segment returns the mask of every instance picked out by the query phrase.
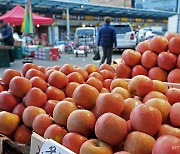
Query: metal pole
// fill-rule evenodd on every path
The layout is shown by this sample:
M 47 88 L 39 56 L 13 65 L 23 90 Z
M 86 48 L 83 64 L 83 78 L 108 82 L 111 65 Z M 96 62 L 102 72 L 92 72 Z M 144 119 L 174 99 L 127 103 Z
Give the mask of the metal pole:
M 69 8 L 66 8 L 66 13 L 67 27 L 67 39 L 69 39 L 70 33 L 70 26 L 69 13 Z
M 180 33 L 180 0 L 177 0 L 177 8 L 178 22 L 177 29 L 177 33 Z

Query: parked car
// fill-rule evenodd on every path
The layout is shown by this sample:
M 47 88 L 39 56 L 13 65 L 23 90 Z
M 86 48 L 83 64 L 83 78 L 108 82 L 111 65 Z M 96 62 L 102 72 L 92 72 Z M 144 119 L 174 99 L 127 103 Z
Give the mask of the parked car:
M 135 49 L 136 45 L 136 41 L 135 32 L 134 32 L 130 23 L 124 23 L 118 24 L 120 23 L 115 24 L 117 23 L 112 23 L 112 25 L 115 29 L 116 30 L 117 42 L 117 48 L 120 49 L 125 49 L 130 48 Z

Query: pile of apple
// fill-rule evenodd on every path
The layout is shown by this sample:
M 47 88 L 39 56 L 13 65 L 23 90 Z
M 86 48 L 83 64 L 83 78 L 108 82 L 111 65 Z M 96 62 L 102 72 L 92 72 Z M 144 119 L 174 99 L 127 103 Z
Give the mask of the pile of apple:
M 23 65 L 22 69 L 22 73 L 12 69 L 5 70 L 0 81 L 0 133 L 6 135 L 16 142 L 24 144 L 30 144 L 31 135 L 33 131 L 45 138 L 51 138 L 76 153 L 85 154 L 140 154 L 180 154 L 180 89 L 176 88 L 169 88 L 164 82 L 156 80 L 152 80 L 148 77 L 143 75 L 138 75 L 132 78 L 129 82 L 116 76 L 116 72 L 112 66 L 104 64 L 99 67 L 92 64 L 87 64 L 84 68 L 67 64 L 60 66 L 49 67 L 47 68 L 28 63 Z
M 122 55 L 122 61 L 117 68 L 118 72 L 117 71 L 117 76 L 121 78 L 129 78 L 133 77 L 137 75 L 145 75 L 149 77 L 153 80 L 167 81 L 169 82 L 180 83 L 180 34 L 170 33 L 164 37 L 160 36 L 156 36 L 154 37 L 149 41 L 140 42 L 137 46 L 137 51 L 136 51 L 129 49 L 125 50 Z

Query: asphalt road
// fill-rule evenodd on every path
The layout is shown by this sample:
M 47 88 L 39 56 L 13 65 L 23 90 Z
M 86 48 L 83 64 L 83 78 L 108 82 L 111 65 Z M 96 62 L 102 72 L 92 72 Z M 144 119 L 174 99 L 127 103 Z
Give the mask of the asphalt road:
M 37 64 L 38 65 L 45 66 L 45 67 L 58 65 L 61 66 L 68 63 L 69 64 L 73 65 L 73 66 L 75 65 L 83 67 L 88 64 L 94 64 L 98 66 L 99 66 L 100 62 L 100 60 L 96 61 L 93 60 L 94 53 L 90 53 L 89 52 L 87 57 L 83 56 L 75 57 L 75 54 L 62 54 L 60 59 L 57 61 L 43 60 L 37 59 L 33 59 L 33 63 Z M 22 63 L 23 59 L 19 59 L 21 60 L 15 60 L 15 63 L 10 66 L 11 67 L 4 68 L 0 68 L 0 78 L 2 75 L 3 71 L 9 68 L 14 69 L 20 71 L 21 71 L 22 65 L 23 65 Z M 113 56 L 113 60 L 116 59 L 117 59 L 121 58 L 121 54 L 119 53 L 114 53 Z M 102 55 L 101 51 L 100 54 Z

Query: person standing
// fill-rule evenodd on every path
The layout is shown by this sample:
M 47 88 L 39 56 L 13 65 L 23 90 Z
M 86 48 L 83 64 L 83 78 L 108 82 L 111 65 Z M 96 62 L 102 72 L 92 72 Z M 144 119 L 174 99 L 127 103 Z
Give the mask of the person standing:
M 12 27 L 6 23 L 2 20 L 0 20 L 0 32 L 2 36 L 1 38 L 0 36 L 0 41 L 3 41 L 4 45 L 9 46 L 13 46 L 14 44 L 14 40 L 13 36 Z M 9 53 L 10 63 L 13 63 L 14 61 L 13 50 L 9 49 L 11 50 L 8 50 Z
M 115 29 L 110 25 L 111 20 L 110 17 L 106 17 L 105 20 L 105 24 L 99 29 L 98 36 L 98 47 L 101 46 L 102 46 L 103 52 L 103 54 L 100 65 L 104 63 L 107 58 L 107 64 L 111 65 L 112 60 L 113 48 L 113 44 L 116 50 L 117 45 L 116 34 L 116 33 Z

